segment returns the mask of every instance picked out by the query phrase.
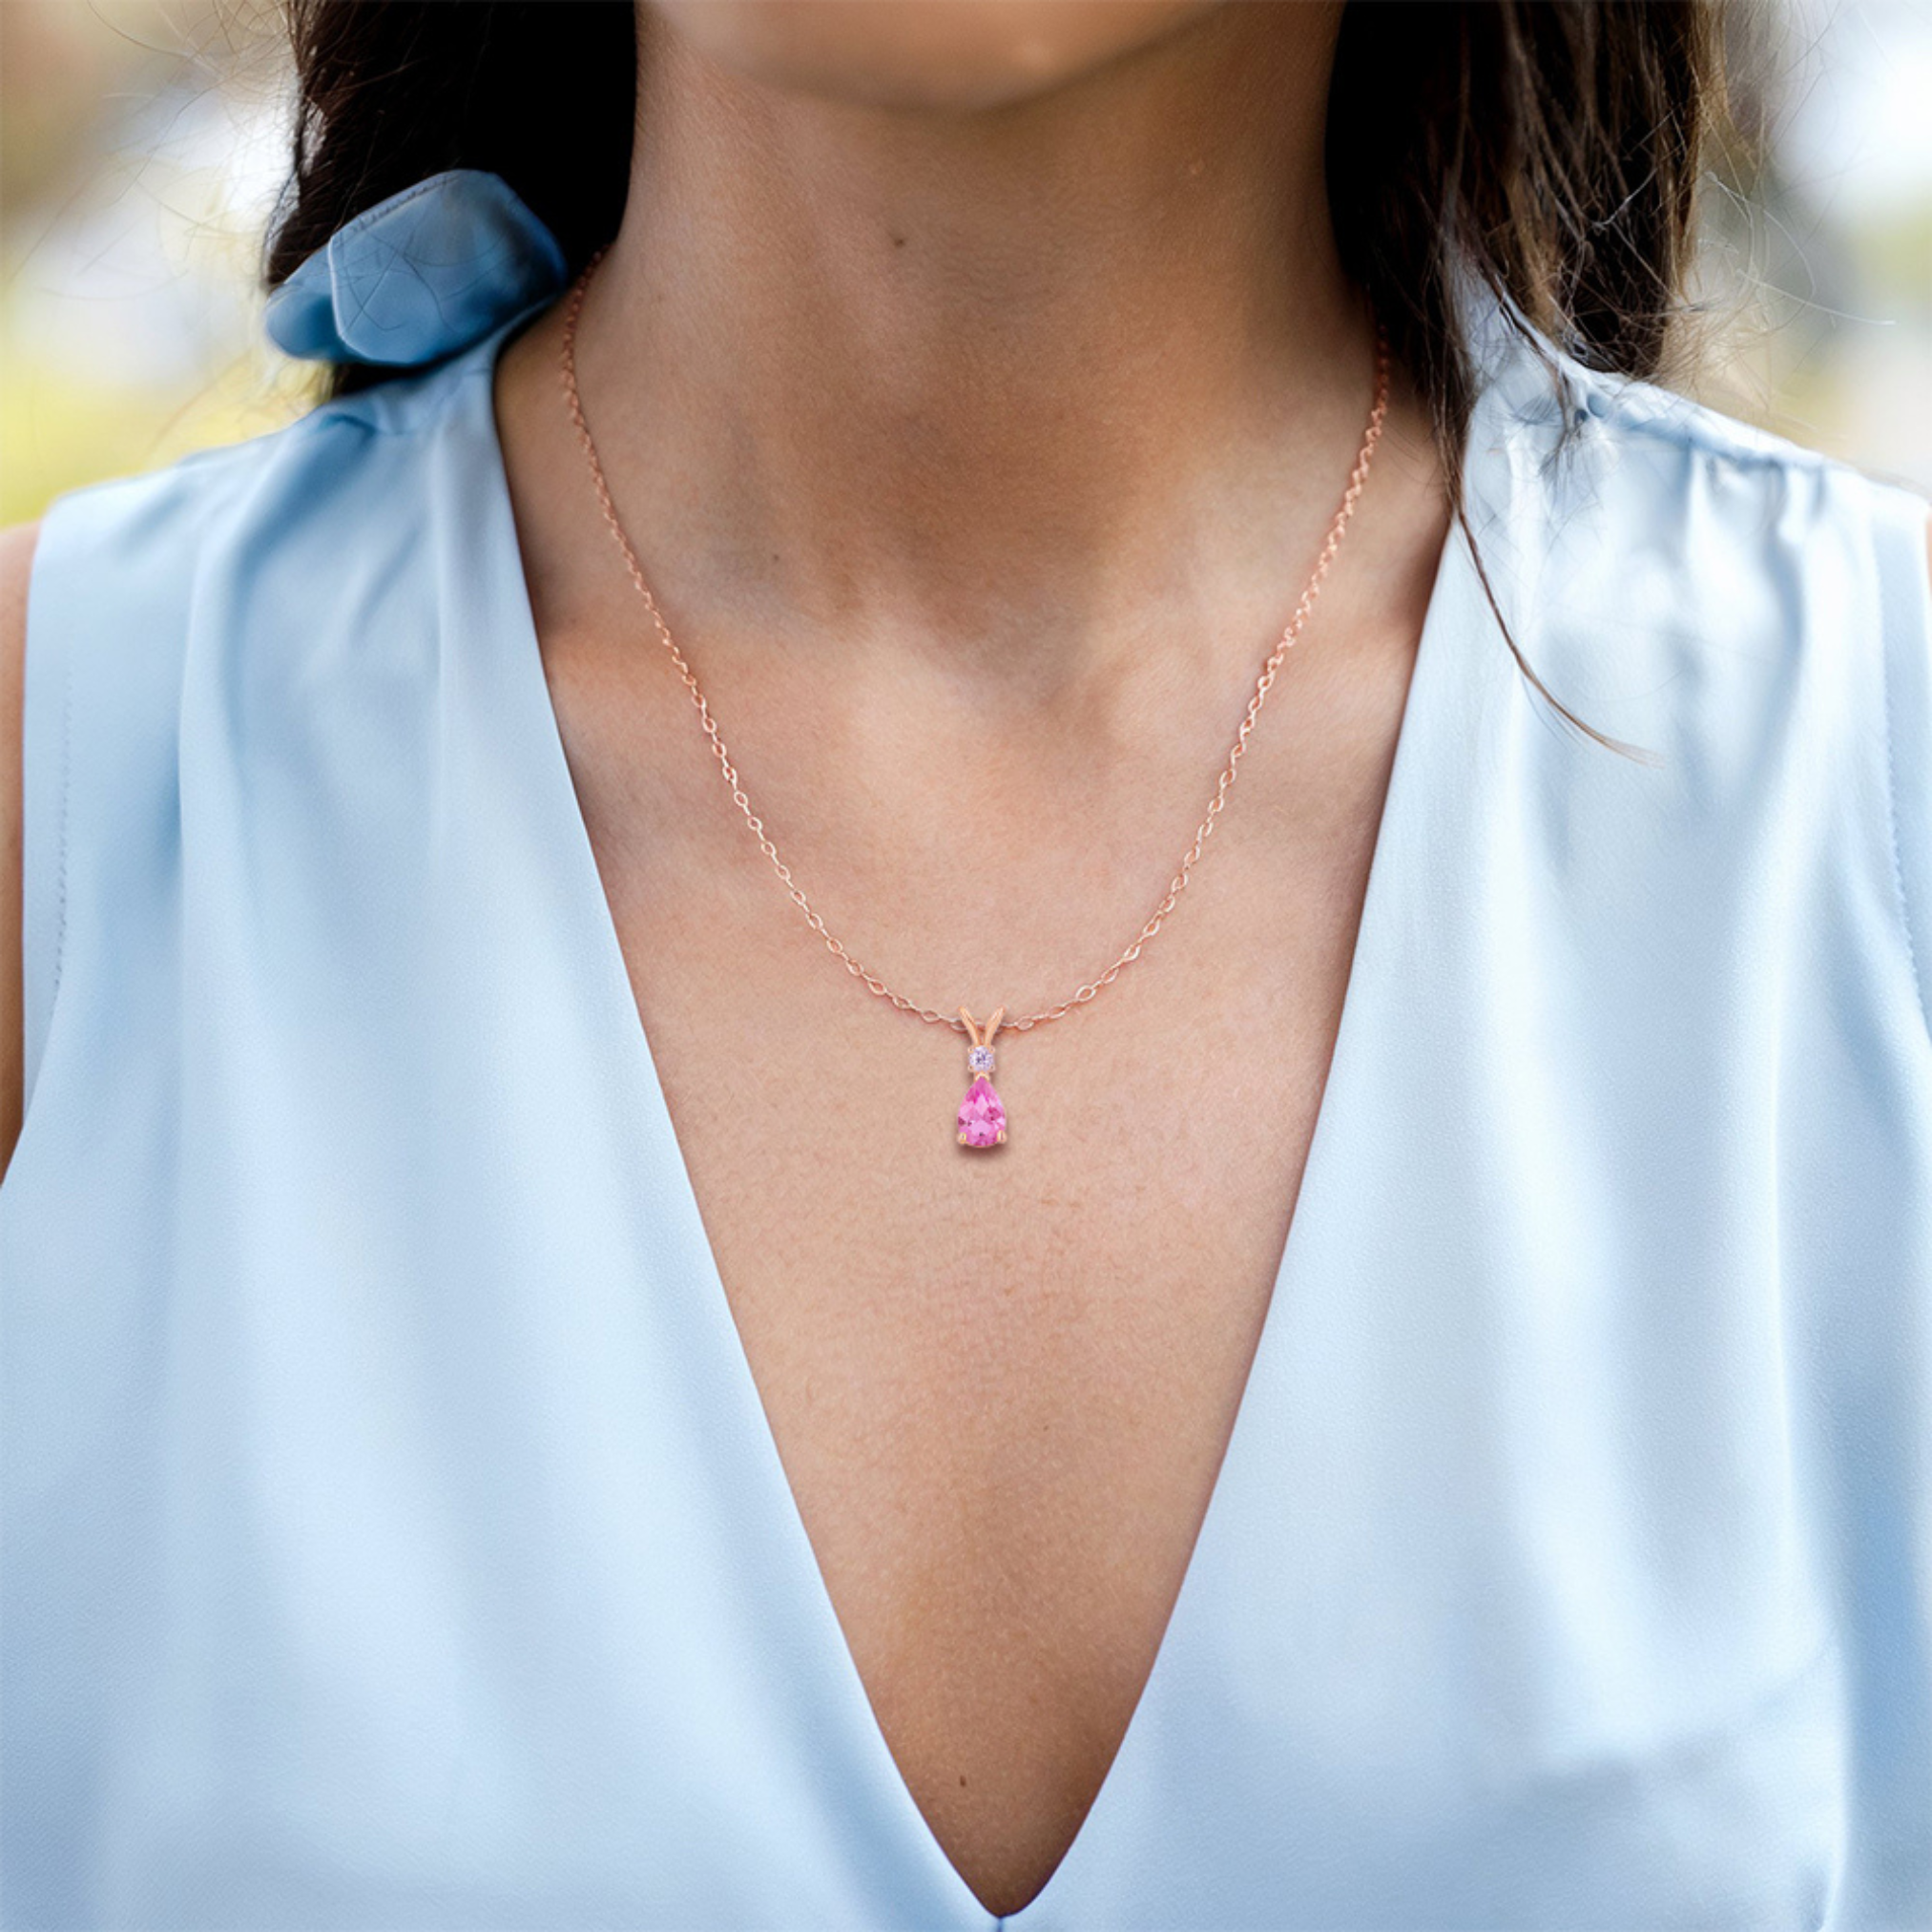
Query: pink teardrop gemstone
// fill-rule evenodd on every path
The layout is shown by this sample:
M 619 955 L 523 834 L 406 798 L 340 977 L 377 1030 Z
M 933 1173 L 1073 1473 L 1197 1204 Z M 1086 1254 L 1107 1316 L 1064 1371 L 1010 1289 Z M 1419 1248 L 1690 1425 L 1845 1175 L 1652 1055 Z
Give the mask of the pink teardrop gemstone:
M 1006 1131 L 1007 1119 L 1003 1105 L 989 1079 L 982 1074 L 973 1080 L 960 1107 L 958 1117 L 958 1132 L 963 1142 L 969 1147 L 984 1148 L 998 1144 Z

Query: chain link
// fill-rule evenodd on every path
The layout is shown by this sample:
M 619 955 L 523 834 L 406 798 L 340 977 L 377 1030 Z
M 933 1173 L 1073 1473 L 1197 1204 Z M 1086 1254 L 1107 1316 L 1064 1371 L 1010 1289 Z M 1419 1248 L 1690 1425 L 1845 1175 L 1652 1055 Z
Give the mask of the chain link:
M 577 277 L 568 300 L 562 337 L 561 378 L 569 412 L 586 458 L 602 514 L 671 660 L 691 696 L 731 798 L 793 904 L 833 954 L 872 994 L 925 1023 L 966 1032 L 961 1017 L 919 1005 L 897 991 L 853 957 L 811 904 L 748 799 L 698 680 L 669 630 L 617 511 L 581 402 L 575 368 L 575 338 L 584 297 L 604 251 L 599 249 Z M 1388 407 L 1390 356 L 1385 335 L 1379 326 L 1376 333 L 1376 388 L 1363 440 L 1314 568 L 1282 634 L 1262 666 L 1207 811 L 1164 896 L 1132 941 L 1111 965 L 1058 1004 L 1004 1022 L 1004 1030 L 1021 1032 L 1065 1016 L 1091 1000 L 1142 954 L 1184 893 L 1235 780 L 1251 734 L 1282 663 L 1308 622 L 1363 490 Z

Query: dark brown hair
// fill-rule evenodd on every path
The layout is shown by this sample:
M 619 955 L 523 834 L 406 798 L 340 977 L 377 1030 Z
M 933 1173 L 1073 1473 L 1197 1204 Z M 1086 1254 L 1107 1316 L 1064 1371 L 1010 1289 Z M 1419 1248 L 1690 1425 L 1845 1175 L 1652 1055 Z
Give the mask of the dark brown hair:
M 1459 482 L 1476 380 L 1457 294 L 1469 279 L 1502 298 L 1504 314 L 1591 367 L 1641 379 L 1660 373 L 1683 301 L 1684 270 L 1703 149 L 1722 97 L 1716 0 L 1348 0 L 1343 12 L 1326 122 L 1327 190 L 1342 263 L 1367 293 L 1432 414 L 1457 516 L 1470 534 Z M 616 232 L 626 196 L 635 103 L 634 0 L 287 0 L 300 90 L 292 181 L 267 248 L 265 281 L 277 284 L 352 215 L 428 174 L 456 165 L 498 172 L 554 231 L 573 273 Z M 1554 699 L 1503 624 L 1524 675 L 1566 718 L 1595 739 L 1628 752 Z M 383 371 L 343 364 L 329 377 L 336 393 L 382 379 Z

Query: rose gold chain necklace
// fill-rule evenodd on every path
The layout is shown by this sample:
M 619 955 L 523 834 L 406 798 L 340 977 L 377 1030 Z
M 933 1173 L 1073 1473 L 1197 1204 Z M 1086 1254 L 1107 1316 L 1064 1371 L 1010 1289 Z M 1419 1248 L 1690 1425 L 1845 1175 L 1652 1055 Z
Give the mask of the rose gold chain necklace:
M 1208 809 L 1162 900 L 1131 944 L 1107 968 L 1054 1006 L 1010 1020 L 1002 1006 L 983 1025 L 962 1005 L 956 1017 L 917 1004 L 895 990 L 853 957 L 815 910 L 750 804 L 699 682 L 674 638 L 645 577 L 634 548 L 622 524 L 582 406 L 576 376 L 575 339 L 584 297 L 604 251 L 598 250 L 577 278 L 568 298 L 561 342 L 561 379 L 571 419 L 580 441 L 605 522 L 679 677 L 689 692 L 731 797 L 785 890 L 832 954 L 873 994 L 926 1024 L 942 1025 L 967 1035 L 970 1085 L 957 1115 L 957 1138 L 962 1147 L 987 1148 L 1007 1141 L 1007 1111 L 991 1083 L 994 1034 L 1002 1028 L 1018 1033 L 1062 1017 L 1091 1001 L 1142 953 L 1184 892 L 1232 786 L 1250 734 L 1288 651 L 1305 628 L 1366 483 L 1388 406 L 1390 357 L 1385 334 L 1376 328 L 1376 390 L 1362 442 L 1314 568 L 1281 636 L 1262 666 Z

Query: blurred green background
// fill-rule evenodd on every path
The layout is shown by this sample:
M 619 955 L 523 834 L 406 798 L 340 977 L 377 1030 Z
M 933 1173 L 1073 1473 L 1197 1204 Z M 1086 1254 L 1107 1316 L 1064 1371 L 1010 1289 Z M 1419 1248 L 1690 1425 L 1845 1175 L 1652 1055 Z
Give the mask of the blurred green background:
M 261 238 L 286 174 L 290 90 L 280 14 L 273 0 L 0 0 L 0 523 L 34 516 L 56 491 L 97 477 L 149 467 L 194 447 L 267 429 L 305 406 L 315 393 L 313 372 L 278 357 L 260 331 Z M 1740 0 L 1730 16 L 1736 113 L 1754 150 L 1712 173 L 1694 289 L 1705 315 L 1680 385 L 1732 412 L 1932 494 L 1932 0 Z

